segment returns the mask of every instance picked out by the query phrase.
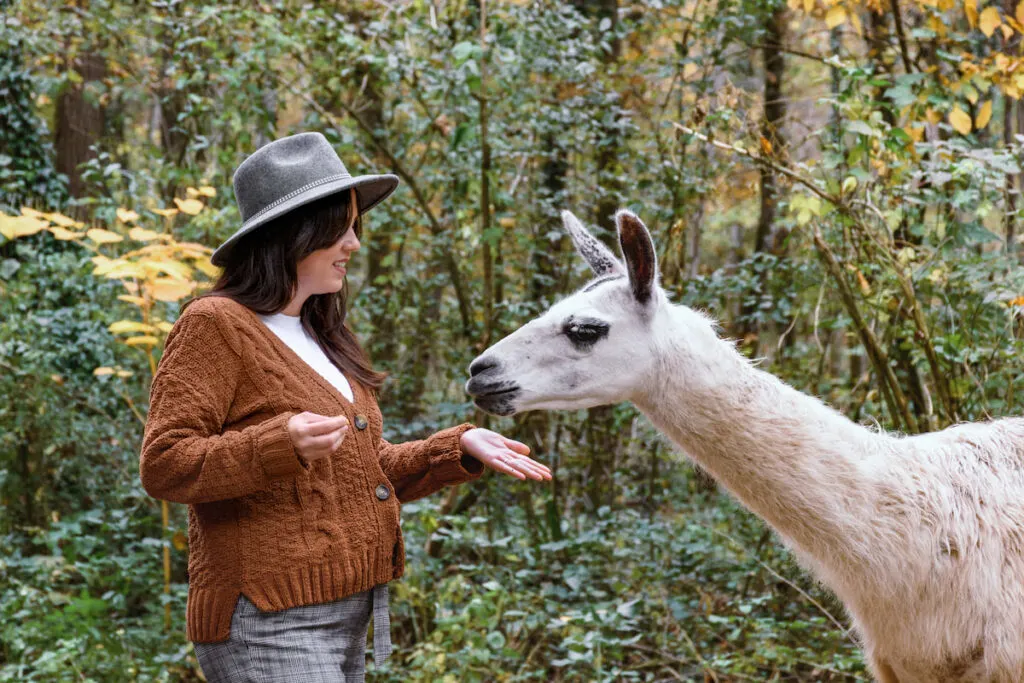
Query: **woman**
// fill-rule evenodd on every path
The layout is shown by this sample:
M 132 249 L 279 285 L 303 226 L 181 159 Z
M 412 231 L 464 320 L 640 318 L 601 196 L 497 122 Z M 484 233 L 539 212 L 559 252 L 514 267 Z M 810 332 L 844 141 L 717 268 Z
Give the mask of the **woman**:
M 380 665 L 390 652 L 386 584 L 404 573 L 404 548 L 399 526 L 399 504 L 480 476 L 484 465 L 519 478 L 550 479 L 549 469 L 527 457 L 528 446 L 465 423 L 419 441 L 393 446 L 382 439 L 382 419 L 374 396 L 384 377 L 372 369 L 355 337 L 345 325 L 347 265 L 360 246 L 361 215 L 394 191 L 399 179 L 393 175 L 351 177 L 324 136 L 308 132 L 272 142 L 251 155 L 237 168 L 233 182 L 244 225 L 213 253 L 213 262 L 225 269 L 210 294 L 188 303 L 171 332 L 153 384 L 140 465 L 143 486 L 153 497 L 189 504 L 189 583 L 187 631 L 208 681 L 309 681 L 313 682 L 362 681 L 368 622 L 373 615 L 375 661 Z

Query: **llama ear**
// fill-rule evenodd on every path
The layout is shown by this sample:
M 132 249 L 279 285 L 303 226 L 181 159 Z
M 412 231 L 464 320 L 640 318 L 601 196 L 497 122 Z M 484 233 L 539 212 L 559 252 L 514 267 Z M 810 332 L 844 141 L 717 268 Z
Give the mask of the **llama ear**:
M 622 264 L 606 246 L 590 233 L 572 213 L 564 210 L 561 214 L 565 228 L 571 237 L 577 251 L 584 259 L 597 276 L 616 274 L 625 274 L 625 270 Z
M 626 268 L 634 298 L 641 304 L 647 304 L 651 299 L 656 283 L 658 271 L 654 244 L 648 229 L 636 215 L 626 210 L 619 210 L 615 217 L 618 229 L 620 245 L 626 264 Z

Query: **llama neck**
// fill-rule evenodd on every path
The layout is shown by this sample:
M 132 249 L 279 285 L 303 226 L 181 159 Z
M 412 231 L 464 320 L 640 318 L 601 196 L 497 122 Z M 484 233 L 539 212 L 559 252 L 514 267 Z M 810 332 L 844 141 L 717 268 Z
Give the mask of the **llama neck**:
M 660 362 L 647 392 L 634 401 L 653 423 L 746 505 L 795 545 L 797 549 L 819 563 L 834 568 L 856 561 L 855 555 L 864 542 L 864 524 L 872 518 L 867 461 L 887 437 L 862 428 L 814 398 L 793 389 L 770 374 L 756 369 L 727 342 L 719 339 L 705 318 L 687 309 L 673 308 L 666 314 Z

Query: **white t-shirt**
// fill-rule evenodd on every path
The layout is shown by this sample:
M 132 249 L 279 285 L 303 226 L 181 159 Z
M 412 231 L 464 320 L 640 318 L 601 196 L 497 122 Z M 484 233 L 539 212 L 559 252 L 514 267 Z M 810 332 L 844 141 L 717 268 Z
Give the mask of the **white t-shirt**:
M 267 316 L 259 315 L 260 320 L 304 361 L 336 388 L 350 402 L 354 402 L 354 397 L 350 384 L 340 370 L 332 363 L 319 344 L 302 326 L 300 317 L 280 313 Z

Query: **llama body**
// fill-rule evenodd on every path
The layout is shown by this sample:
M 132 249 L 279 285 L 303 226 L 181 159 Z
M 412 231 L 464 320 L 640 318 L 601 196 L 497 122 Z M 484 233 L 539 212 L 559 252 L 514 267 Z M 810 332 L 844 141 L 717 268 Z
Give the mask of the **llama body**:
M 601 277 L 483 353 L 472 365 L 468 390 L 483 409 L 502 415 L 533 409 L 579 408 L 628 400 L 737 498 L 776 529 L 802 562 L 842 600 L 853 620 L 876 677 L 885 683 L 1008 683 L 1024 680 L 1024 418 L 962 425 L 931 434 L 904 438 L 867 429 L 750 364 L 729 342 L 719 339 L 710 320 L 687 307 L 671 305 L 657 286 L 653 250 L 647 230 L 631 213 L 618 215 L 625 264 L 619 263 L 569 215 L 564 218 L 578 248 Z

